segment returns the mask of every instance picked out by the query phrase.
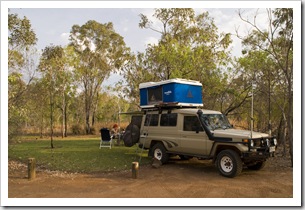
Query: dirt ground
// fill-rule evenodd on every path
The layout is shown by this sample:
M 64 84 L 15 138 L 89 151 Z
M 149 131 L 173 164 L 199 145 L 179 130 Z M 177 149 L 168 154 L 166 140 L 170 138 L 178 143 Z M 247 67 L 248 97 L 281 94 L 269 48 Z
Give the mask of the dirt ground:
M 226 178 L 218 174 L 218 171 L 210 161 L 199 160 L 194 158 L 188 161 L 175 159 L 158 168 L 150 166 L 139 166 L 139 174 L 137 179 L 132 178 L 131 166 L 129 170 L 120 172 L 87 174 L 73 174 L 54 171 L 41 170 L 38 168 L 36 172 L 36 178 L 33 180 L 27 180 L 27 166 L 13 161 L 9 161 L 8 197 L 11 198 L 293 198 L 293 171 L 290 166 L 290 159 L 278 156 L 268 160 L 266 165 L 261 171 L 252 171 L 245 168 L 240 176 L 233 178 Z

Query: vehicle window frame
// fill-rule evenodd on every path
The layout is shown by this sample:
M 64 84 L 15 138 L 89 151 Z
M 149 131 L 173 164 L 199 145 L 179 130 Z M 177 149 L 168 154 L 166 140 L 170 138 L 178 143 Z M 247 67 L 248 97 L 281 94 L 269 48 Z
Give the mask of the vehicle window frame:
M 190 132 L 196 132 L 199 125 L 199 132 L 204 132 L 204 130 L 197 116 L 189 115 L 184 115 L 183 118 L 183 131 Z M 186 118 L 190 118 L 197 119 L 197 123 L 198 125 L 196 128 L 196 124 L 194 120 L 193 122 L 193 126 L 192 124 L 191 129 L 186 129 L 186 123 L 185 125 L 186 119 Z
M 163 113 L 162 115 L 161 113 L 160 120 L 160 126 L 165 127 L 176 127 L 177 125 L 178 118 L 178 114 L 176 113 Z
M 149 114 L 145 115 L 144 127 L 145 126 L 158 126 L 159 122 L 159 114 Z M 151 116 L 151 119 L 147 118 L 150 116 Z M 150 120 L 149 123 L 148 125 L 148 120 Z

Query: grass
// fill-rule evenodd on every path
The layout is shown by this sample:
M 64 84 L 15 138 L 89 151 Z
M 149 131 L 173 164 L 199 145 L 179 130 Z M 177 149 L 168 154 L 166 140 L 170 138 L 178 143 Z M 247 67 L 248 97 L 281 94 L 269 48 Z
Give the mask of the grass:
M 143 151 L 141 155 L 141 149 L 137 149 L 136 145 L 132 147 L 119 146 L 115 146 L 110 149 L 108 148 L 103 148 L 99 149 L 99 138 L 93 139 L 76 139 L 74 136 L 73 140 L 54 140 L 54 147 L 56 148 L 51 149 L 49 140 L 23 140 L 15 144 L 9 145 L 8 156 L 10 160 L 16 160 L 27 164 L 28 158 L 35 158 L 37 166 L 51 170 L 56 170 L 77 173 L 109 172 L 130 169 L 132 162 L 141 160 L 139 164 L 144 165 L 149 163 L 151 159 L 147 157 L 147 151 Z

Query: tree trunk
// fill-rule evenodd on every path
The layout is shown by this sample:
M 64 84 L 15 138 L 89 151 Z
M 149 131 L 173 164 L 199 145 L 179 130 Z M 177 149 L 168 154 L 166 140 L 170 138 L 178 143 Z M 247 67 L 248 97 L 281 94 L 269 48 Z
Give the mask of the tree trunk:
M 54 135 L 53 126 L 53 120 L 54 122 L 53 117 L 53 111 L 54 107 L 53 100 L 53 95 L 51 92 L 50 101 L 50 113 L 51 111 L 50 116 L 50 120 L 51 136 L 51 146 L 52 150 L 54 148 L 53 141 L 53 133 Z
M 90 134 L 90 110 L 86 110 L 86 134 Z
M 286 141 L 287 127 L 287 121 L 284 111 L 283 113 L 283 123 L 284 121 L 283 125 L 284 123 L 283 139 L 284 141 L 283 142 L 284 150 L 284 154 L 283 154 L 285 158 L 286 156 Z
M 64 119 L 65 122 L 65 126 L 64 124 L 65 129 L 63 130 L 65 130 L 64 135 L 64 137 L 67 137 L 67 104 L 65 104 L 64 111 L 64 115 L 65 121 Z
M 62 138 L 64 138 L 65 134 L 65 118 L 66 120 L 65 115 L 65 95 L 63 91 L 62 98 L 62 105 L 61 109 L 62 113 L 62 126 L 61 124 L 62 130 Z
M 43 136 L 43 111 L 42 113 L 40 127 L 40 138 L 44 137 Z
M 293 95 L 291 90 L 290 92 L 289 98 L 288 101 L 289 99 L 288 116 L 287 123 L 288 127 L 288 131 L 289 145 L 289 151 L 291 160 L 291 164 L 293 168 Z

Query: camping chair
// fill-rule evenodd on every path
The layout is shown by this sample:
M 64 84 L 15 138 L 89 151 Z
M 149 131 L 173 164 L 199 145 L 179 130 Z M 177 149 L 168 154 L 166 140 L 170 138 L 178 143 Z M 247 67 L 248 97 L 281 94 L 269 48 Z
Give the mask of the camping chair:
M 101 134 L 100 148 L 101 150 L 101 147 L 109 147 L 111 150 L 112 142 L 112 135 L 111 137 L 109 129 L 105 128 L 103 128 L 100 130 Z

